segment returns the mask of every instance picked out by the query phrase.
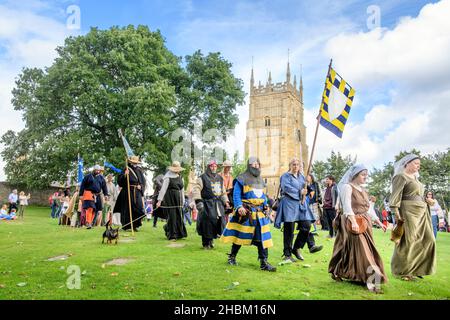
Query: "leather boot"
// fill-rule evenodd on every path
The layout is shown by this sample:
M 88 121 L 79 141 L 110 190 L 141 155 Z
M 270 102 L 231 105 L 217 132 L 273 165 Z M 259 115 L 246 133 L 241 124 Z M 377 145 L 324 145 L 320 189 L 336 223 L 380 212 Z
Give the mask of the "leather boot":
M 237 265 L 236 256 L 237 255 L 229 254 L 228 255 L 228 264 L 231 265 L 235 266 Z
M 260 269 L 263 271 L 275 272 L 276 271 L 276 267 L 274 267 L 267 262 L 267 259 L 260 259 Z

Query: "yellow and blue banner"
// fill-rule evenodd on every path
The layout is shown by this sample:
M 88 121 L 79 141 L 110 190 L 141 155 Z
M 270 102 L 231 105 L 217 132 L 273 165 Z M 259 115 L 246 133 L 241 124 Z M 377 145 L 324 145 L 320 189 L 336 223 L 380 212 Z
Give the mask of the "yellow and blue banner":
M 350 113 L 354 98 L 355 91 L 331 66 L 327 78 L 320 111 L 320 124 L 340 138 L 341 138 Z

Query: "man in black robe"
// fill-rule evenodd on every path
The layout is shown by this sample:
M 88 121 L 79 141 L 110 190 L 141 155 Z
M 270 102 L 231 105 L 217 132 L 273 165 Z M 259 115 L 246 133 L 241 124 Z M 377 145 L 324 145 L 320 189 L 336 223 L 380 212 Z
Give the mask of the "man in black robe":
M 137 156 L 133 156 L 128 159 L 128 165 L 123 174 L 120 174 L 118 178 L 118 184 L 121 188 L 115 207 L 113 212 L 120 212 L 122 228 L 124 230 L 128 230 L 133 227 L 134 231 L 138 231 L 138 229 L 142 224 L 141 220 L 145 216 L 144 193 L 145 193 L 146 181 L 142 168 L 138 166 L 141 162 Z M 128 194 L 127 175 L 129 176 L 132 222 L 130 221 L 129 202 Z
M 206 172 L 199 177 L 193 187 L 193 199 L 196 204 L 198 212 L 197 229 L 198 234 L 202 236 L 202 244 L 204 249 L 210 249 L 214 248 L 213 239 L 220 237 L 226 225 L 225 214 L 225 209 L 230 207 L 229 202 L 224 185 L 223 179 L 217 172 L 217 163 L 213 160 L 211 160 L 208 165 Z

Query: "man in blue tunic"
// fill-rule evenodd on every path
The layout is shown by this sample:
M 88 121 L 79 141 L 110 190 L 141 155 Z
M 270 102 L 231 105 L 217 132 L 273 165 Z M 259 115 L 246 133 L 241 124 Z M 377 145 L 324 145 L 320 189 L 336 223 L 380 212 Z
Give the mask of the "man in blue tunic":
M 282 196 L 275 220 L 274 227 L 280 229 L 283 222 L 283 232 L 284 248 L 283 252 L 284 260 L 290 262 L 296 262 L 292 254 L 299 260 L 305 260 L 299 251 L 307 243 L 311 254 L 322 250 L 323 246 L 316 246 L 313 234 L 310 234 L 311 224 L 315 219 L 309 206 L 309 196 L 306 196 L 307 192 L 305 188 L 306 182 L 302 172 L 303 170 L 302 165 L 299 159 L 295 158 L 290 161 L 289 167 L 289 171 L 282 175 L 280 179 L 281 193 Z M 293 245 L 295 224 L 297 222 L 299 233 Z
M 255 157 L 250 157 L 247 166 L 247 170 L 236 178 L 234 182 L 233 196 L 234 204 L 234 211 L 231 218 L 226 227 L 221 238 L 224 243 L 232 243 L 231 253 L 229 255 L 228 264 L 237 266 L 236 257 L 242 245 L 255 245 L 258 249 L 258 257 L 260 261 L 260 270 L 273 272 L 277 269 L 268 263 L 268 248 L 273 246 L 270 230 L 270 221 L 268 217 L 269 210 L 268 206 L 267 197 L 264 191 L 266 186 L 261 176 L 260 165 L 259 159 Z

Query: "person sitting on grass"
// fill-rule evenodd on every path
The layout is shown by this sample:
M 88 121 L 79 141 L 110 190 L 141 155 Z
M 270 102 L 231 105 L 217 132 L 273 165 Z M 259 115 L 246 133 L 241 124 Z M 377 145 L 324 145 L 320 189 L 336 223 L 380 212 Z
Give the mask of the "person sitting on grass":
M 9 220 L 7 221 L 16 220 L 17 218 L 16 213 L 16 209 L 12 209 L 10 213 L 8 215 L 8 205 L 4 204 L 1 209 L 0 214 L 0 220 Z
M 7 215 L 8 217 L 8 211 L 7 213 L 8 206 L 7 204 L 3 204 L 0 211 L 0 220 L 6 220 Z

